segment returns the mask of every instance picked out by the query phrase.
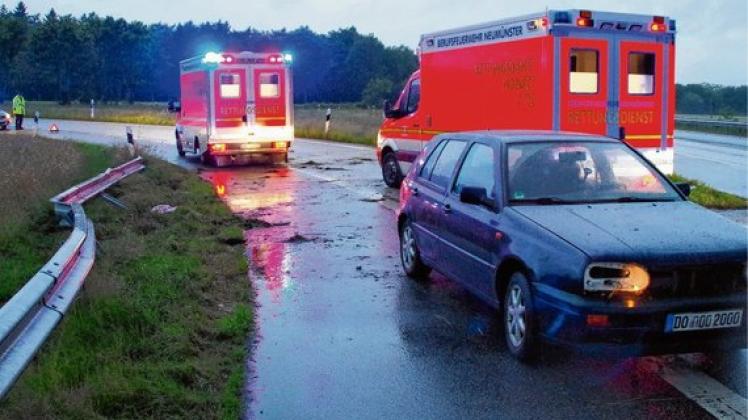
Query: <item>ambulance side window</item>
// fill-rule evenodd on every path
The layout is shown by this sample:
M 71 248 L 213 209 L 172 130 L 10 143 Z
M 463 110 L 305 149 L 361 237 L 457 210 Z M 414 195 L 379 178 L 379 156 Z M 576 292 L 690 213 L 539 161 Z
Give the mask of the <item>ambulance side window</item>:
M 406 114 L 410 114 L 416 111 L 418 107 L 420 100 L 420 79 L 415 79 L 410 83 L 406 107 Z
M 570 60 L 569 89 L 571 93 L 584 94 L 594 94 L 598 92 L 598 75 L 599 71 L 598 60 L 598 50 L 571 49 Z
M 635 53 L 631 52 L 628 57 L 628 93 L 634 95 L 652 95 L 654 92 L 655 54 L 651 53 Z
M 239 98 L 240 96 L 241 79 L 239 74 L 228 73 L 220 74 L 220 94 L 222 98 Z
M 259 75 L 260 97 L 265 98 L 275 98 L 279 97 L 280 93 L 279 85 L 280 83 L 280 78 L 278 73 L 262 73 Z

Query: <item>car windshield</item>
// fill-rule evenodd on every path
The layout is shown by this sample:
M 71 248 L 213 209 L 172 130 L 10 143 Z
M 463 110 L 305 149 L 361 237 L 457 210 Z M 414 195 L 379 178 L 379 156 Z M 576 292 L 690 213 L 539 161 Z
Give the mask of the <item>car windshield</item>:
M 558 204 L 612 202 L 660 201 L 670 201 L 681 200 L 680 196 L 650 165 L 624 145 L 617 143 L 589 142 L 565 142 L 552 141 L 511 144 L 508 148 L 506 157 L 508 197 L 511 204 Z

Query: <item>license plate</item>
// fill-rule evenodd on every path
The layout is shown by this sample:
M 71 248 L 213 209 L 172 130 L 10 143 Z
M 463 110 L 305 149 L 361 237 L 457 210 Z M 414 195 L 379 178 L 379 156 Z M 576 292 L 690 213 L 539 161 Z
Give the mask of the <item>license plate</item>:
M 249 150 L 256 149 L 260 147 L 260 144 L 256 143 L 244 143 L 241 145 L 241 149 L 245 150 Z
M 737 327 L 741 325 L 743 310 L 721 310 L 723 311 L 700 312 L 692 313 L 668 314 L 665 325 L 665 332 L 673 332 L 714 329 L 729 328 Z

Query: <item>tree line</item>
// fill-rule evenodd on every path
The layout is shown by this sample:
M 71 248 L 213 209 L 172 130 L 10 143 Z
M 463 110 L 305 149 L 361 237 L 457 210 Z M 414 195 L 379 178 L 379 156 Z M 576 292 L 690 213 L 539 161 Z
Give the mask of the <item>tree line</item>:
M 210 51 L 271 51 L 288 52 L 293 55 L 294 94 L 296 102 L 366 102 L 379 104 L 383 98 L 391 97 L 418 65 L 417 57 L 411 49 L 403 46 L 384 46 L 376 37 L 359 33 L 354 27 L 343 28 L 324 34 L 315 33 L 306 26 L 291 30 L 260 31 L 253 29 L 233 30 L 227 22 L 199 23 L 189 22 L 177 25 L 151 24 L 89 14 L 79 17 L 58 14 L 53 9 L 43 16 L 29 13 L 22 1 L 12 10 L 0 5 L 0 100 L 7 99 L 18 91 L 23 92 L 27 99 L 54 100 L 64 103 L 77 100 L 86 101 L 92 98 L 102 101 L 166 101 L 179 96 L 179 61 Z
M 689 114 L 697 114 L 720 115 L 727 117 L 739 115 L 745 116 L 747 112 L 748 89 L 746 85 L 738 86 L 725 86 L 704 83 L 696 84 L 676 85 L 676 108 L 678 113 Z
M 65 103 L 76 100 L 87 101 L 92 98 L 101 101 L 165 101 L 179 97 L 179 61 L 202 54 L 208 51 L 279 51 L 292 53 L 294 57 L 294 93 L 296 102 L 361 102 L 371 105 L 377 105 L 396 94 L 418 63 L 415 53 L 405 46 L 385 46 L 374 36 L 359 33 L 354 27 L 338 29 L 324 34 L 315 33 L 306 26 L 291 30 L 260 31 L 255 29 L 233 30 L 227 22 L 199 23 L 188 22 L 176 25 L 152 24 L 100 16 L 92 13 L 79 17 L 58 14 L 52 9 L 46 15 L 30 14 L 22 1 L 12 10 L 0 5 L 0 100 L 6 100 L 18 91 L 23 92 L 28 99 L 53 100 Z M 684 113 L 735 115 L 746 113 L 746 86 L 733 87 L 708 84 L 677 84 L 677 112 Z

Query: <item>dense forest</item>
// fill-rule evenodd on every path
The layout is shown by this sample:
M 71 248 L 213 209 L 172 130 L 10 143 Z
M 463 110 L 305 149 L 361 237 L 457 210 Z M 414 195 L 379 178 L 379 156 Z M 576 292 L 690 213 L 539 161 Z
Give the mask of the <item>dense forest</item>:
M 21 90 L 28 99 L 58 100 L 62 103 L 93 98 L 102 101 L 165 101 L 178 96 L 178 61 L 212 51 L 281 51 L 293 54 L 295 99 L 299 102 L 365 102 L 380 103 L 382 98 L 391 96 L 419 64 L 413 50 L 402 46 L 386 48 L 375 36 L 360 34 L 353 26 L 318 35 L 307 27 L 266 32 L 250 28 L 240 31 L 234 30 L 225 22 L 195 24 L 190 22 L 177 25 L 149 24 L 88 14 L 79 18 L 50 11 L 44 16 L 29 14 L 23 2 L 12 10 L 0 5 L 0 101 Z
M 406 46 L 386 47 L 375 36 L 361 34 L 351 26 L 319 35 L 305 26 L 293 30 L 259 31 L 254 29 L 234 30 L 225 22 L 195 24 L 191 22 L 176 25 L 150 24 L 89 14 L 79 17 L 58 14 L 53 10 L 42 16 L 29 13 L 22 1 L 12 10 L 0 5 L 0 101 L 22 91 L 28 99 L 55 100 L 62 103 L 93 98 L 102 101 L 164 101 L 178 97 L 178 64 L 180 60 L 215 50 L 283 51 L 294 54 L 294 76 L 295 98 L 296 102 L 361 102 L 374 105 L 395 94 L 418 64 L 416 54 Z M 677 85 L 677 111 L 683 113 L 738 115 L 746 113 L 746 86 L 728 87 L 706 84 Z

